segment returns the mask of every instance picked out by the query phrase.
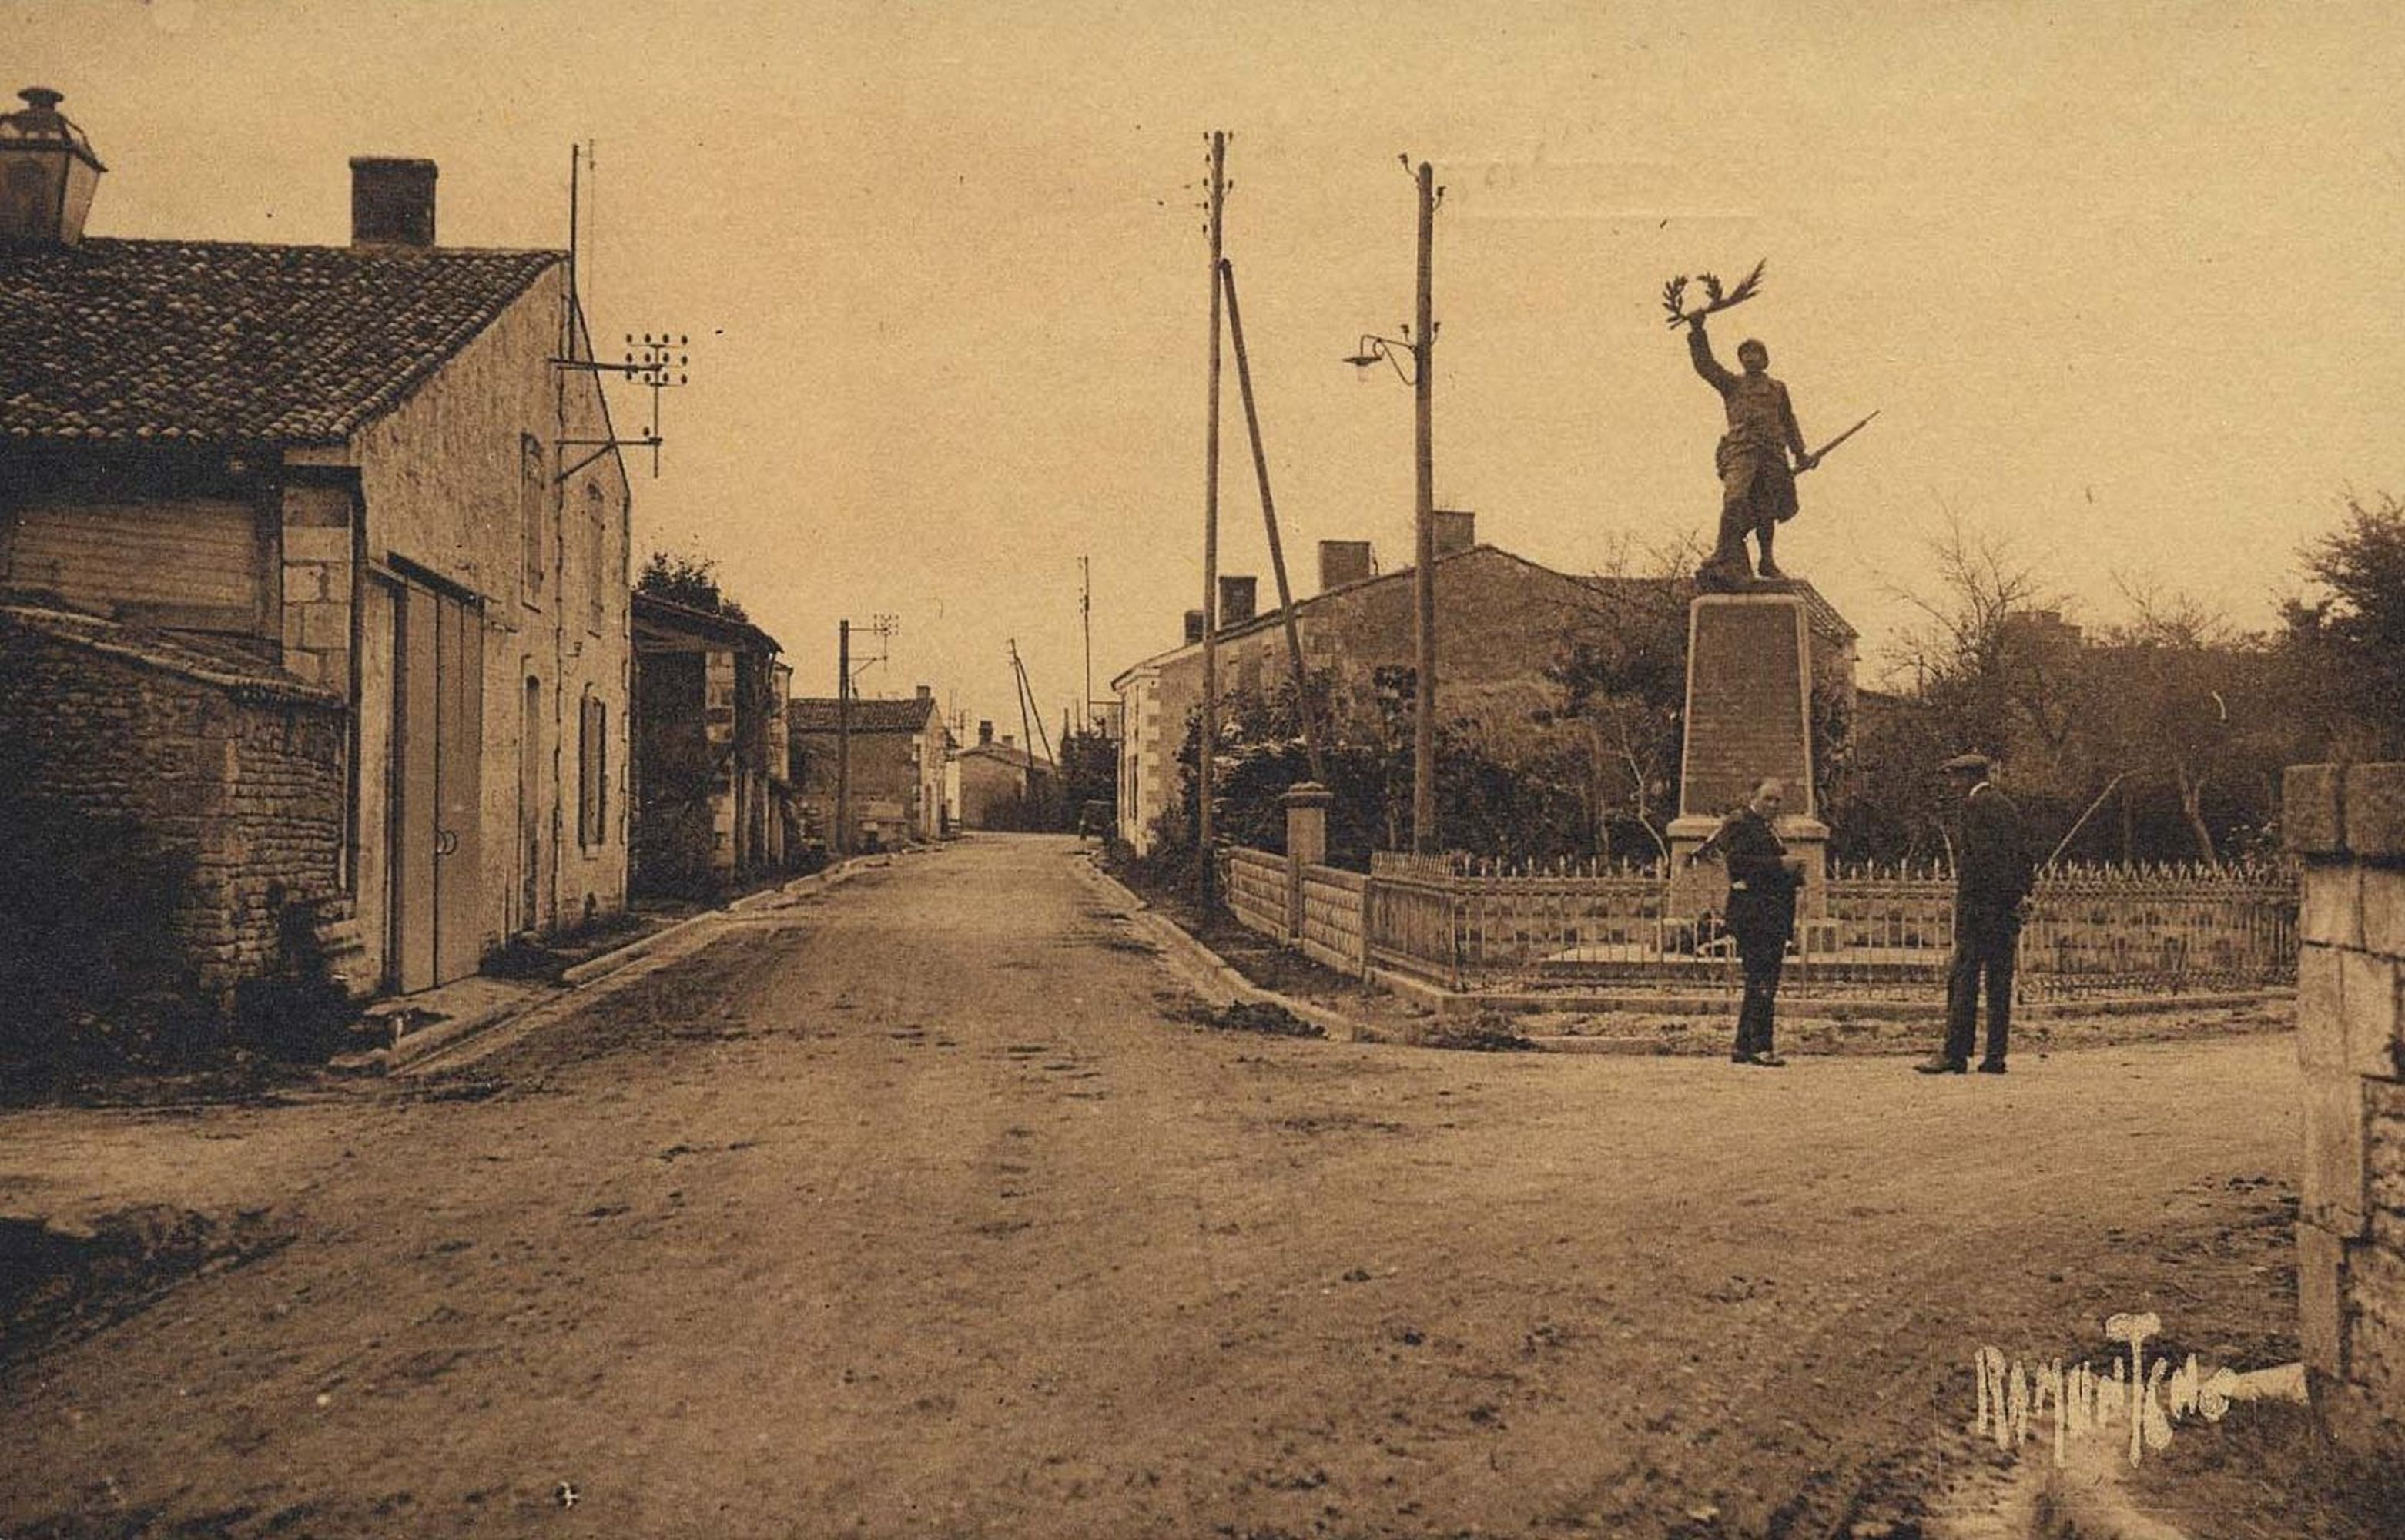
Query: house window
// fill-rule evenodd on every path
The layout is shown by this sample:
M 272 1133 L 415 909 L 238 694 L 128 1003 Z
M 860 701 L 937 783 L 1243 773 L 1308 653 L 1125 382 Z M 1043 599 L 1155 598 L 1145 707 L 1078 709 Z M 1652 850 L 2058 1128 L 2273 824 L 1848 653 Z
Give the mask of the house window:
M 603 630 L 607 617 L 606 599 L 612 581 L 606 561 L 608 548 L 605 498 L 598 485 L 587 482 L 585 489 L 587 510 L 586 531 L 590 595 L 589 629 L 597 633 Z
M 549 490 L 544 473 L 543 450 L 541 441 L 531 435 L 521 435 L 521 472 L 519 496 L 526 598 L 538 599 L 542 591 L 546 566 L 545 523 Z
M 608 778 L 606 703 L 588 691 L 582 698 L 580 717 L 580 754 L 579 845 L 589 850 L 606 844 Z

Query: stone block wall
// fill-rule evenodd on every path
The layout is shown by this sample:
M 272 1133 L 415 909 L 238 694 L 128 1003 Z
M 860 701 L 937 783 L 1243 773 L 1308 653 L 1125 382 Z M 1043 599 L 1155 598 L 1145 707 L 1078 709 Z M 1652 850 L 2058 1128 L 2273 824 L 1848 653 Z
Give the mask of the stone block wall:
M 345 830 L 345 711 L 340 699 L 319 691 L 223 671 L 214 661 L 99 622 L 52 623 L 17 610 L 0 610 L 0 731 L 15 738 L 28 791 L 84 814 L 132 821 L 193 862 L 191 876 L 175 905 L 174 930 L 198 986 L 213 1005 L 227 1006 L 235 984 L 269 971 L 276 959 L 277 928 L 268 891 L 278 885 L 291 902 L 319 903 L 341 899 Z
M 2364 1452 L 2394 1458 L 2405 1453 L 2405 763 L 2292 766 L 2285 775 L 2283 819 L 2288 845 L 2304 861 L 2298 982 L 2299 1050 L 2305 1084 L 2305 1143 L 2299 1235 L 2300 1337 L 2314 1405 L 2336 1438 Z
M 281 538 L 281 637 L 285 670 L 306 682 L 345 695 L 351 692 L 353 573 L 352 497 L 347 486 L 295 481 L 284 487 Z

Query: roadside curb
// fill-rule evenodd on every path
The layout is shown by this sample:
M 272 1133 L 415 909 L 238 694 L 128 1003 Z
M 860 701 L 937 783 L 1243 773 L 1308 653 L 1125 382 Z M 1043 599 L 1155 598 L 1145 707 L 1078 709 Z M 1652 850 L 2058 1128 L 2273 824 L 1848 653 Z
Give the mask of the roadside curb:
M 1214 951 L 1097 864 L 1089 854 L 1076 856 L 1073 865 L 1106 895 L 1128 905 L 1128 920 L 1157 943 L 1172 971 L 1199 992 L 1209 996 L 1224 992 L 1239 1002 L 1274 1006 L 1319 1028 L 1330 1041 L 1372 1043 L 1390 1041 L 1341 1011 L 1257 986 Z

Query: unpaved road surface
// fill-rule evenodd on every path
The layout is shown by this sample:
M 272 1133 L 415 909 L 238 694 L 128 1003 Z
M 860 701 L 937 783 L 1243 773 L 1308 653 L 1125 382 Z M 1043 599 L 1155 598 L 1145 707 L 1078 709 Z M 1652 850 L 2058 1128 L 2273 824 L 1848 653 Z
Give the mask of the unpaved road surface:
M 1913 1519 L 1926 1495 L 1972 1476 L 1970 1355 L 1984 1341 L 2029 1357 L 2089 1350 L 2107 1311 L 2154 1309 L 2177 1347 L 2251 1366 L 2294 1357 L 2285 1225 L 2296 1140 L 2291 1046 L 2278 1036 L 2059 1054 L 2004 1077 L 1919 1078 L 1900 1059 L 1804 1059 L 1776 1073 L 1687 1058 L 1463 1054 L 1214 1031 L 1061 840 L 985 838 L 870 874 L 816 902 L 727 925 L 722 940 L 439 1082 L 227 1115 L 227 1137 L 263 1141 L 295 1175 L 275 1216 L 294 1239 L 267 1256 L 184 1282 L 146 1309 L 11 1368 L 0 1426 L 0 1532 L 35 1535 L 242 1534 L 1236 1536 L 1843 1534 L 1856 1522 Z

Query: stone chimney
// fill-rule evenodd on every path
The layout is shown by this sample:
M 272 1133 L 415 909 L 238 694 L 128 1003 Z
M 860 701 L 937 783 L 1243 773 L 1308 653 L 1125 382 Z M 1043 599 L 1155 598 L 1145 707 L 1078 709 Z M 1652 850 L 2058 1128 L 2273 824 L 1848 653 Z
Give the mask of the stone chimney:
M 1433 513 L 1433 544 L 1436 556 L 1441 558 L 1471 549 L 1476 543 L 1474 512 L 1467 511 L 1436 510 Z
M 1203 637 L 1205 616 L 1202 609 L 1188 609 L 1184 615 L 1184 642 L 1189 645 L 1200 643 Z
M 932 703 L 932 687 L 926 684 L 921 683 L 915 686 L 915 699 L 918 705 L 923 707 Z
M 83 133 L 57 111 L 62 94 L 47 88 L 30 86 L 18 93 L 26 105 L 17 112 L 0 115 L 0 245 L 76 245 L 81 241 L 87 214 L 100 176 L 105 171 Z
M 352 246 L 434 246 L 437 164 L 430 160 L 355 156 L 349 162 L 352 173 Z
M 1323 539 L 1318 543 L 1319 588 L 1323 593 L 1350 583 L 1366 580 L 1374 575 L 1374 557 L 1371 542 L 1365 540 L 1340 540 Z
M 977 742 L 980 747 L 992 746 L 994 736 L 994 725 L 991 720 L 981 720 L 978 723 L 978 734 Z
M 1258 593 L 1258 578 L 1253 576 L 1223 576 L 1218 578 L 1218 623 L 1223 630 L 1250 621 L 1257 615 Z

